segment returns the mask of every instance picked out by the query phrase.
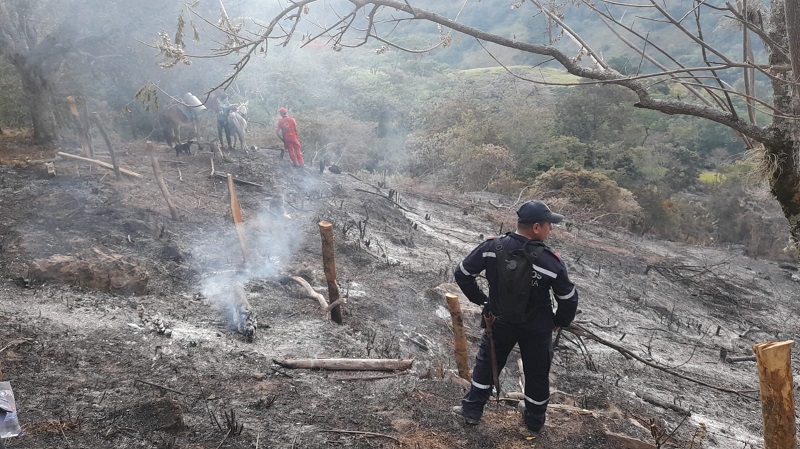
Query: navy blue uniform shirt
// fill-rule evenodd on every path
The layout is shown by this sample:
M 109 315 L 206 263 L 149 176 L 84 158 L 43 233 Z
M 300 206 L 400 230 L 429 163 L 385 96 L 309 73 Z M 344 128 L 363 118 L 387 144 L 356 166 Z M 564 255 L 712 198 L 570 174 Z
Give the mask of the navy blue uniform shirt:
M 533 266 L 537 283 L 533 282 L 531 297 L 532 306 L 539 310 L 532 314 L 532 319 L 537 321 L 537 326 L 553 328 L 552 326 L 566 327 L 571 323 L 577 310 L 578 296 L 575 286 L 569 279 L 566 267 L 557 253 L 545 246 L 546 248 Z M 484 271 L 490 285 L 498 280 L 495 249 L 497 245 L 497 240 L 501 240 L 503 248 L 509 252 L 524 246 L 530 240 L 515 233 L 488 239 L 473 250 L 454 270 L 455 280 L 467 298 L 475 304 L 482 305 L 489 299 L 476 282 L 476 276 Z M 557 304 L 557 310 L 553 316 L 549 290 L 552 290 Z

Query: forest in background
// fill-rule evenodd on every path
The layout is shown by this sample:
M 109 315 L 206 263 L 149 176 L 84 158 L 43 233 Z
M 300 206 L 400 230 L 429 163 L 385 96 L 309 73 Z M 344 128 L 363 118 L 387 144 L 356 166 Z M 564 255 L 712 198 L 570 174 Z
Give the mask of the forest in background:
M 790 257 L 783 251 L 788 239 L 785 221 L 733 132 L 711 122 L 632 108 L 633 96 L 619 87 L 589 84 L 560 87 L 547 86 L 518 79 L 521 74 L 533 80 L 578 84 L 577 79 L 557 74 L 536 60 L 489 53 L 475 42 L 452 35 L 448 45 L 424 54 L 406 53 L 374 43 L 355 50 L 334 51 L 322 41 L 295 40 L 284 48 L 274 45 L 266 56 L 253 58 L 231 86 L 235 101 L 250 101 L 252 128 L 271 132 L 278 106 L 287 106 L 298 120 L 306 154 L 351 171 L 365 170 L 405 177 L 414 184 L 464 192 L 483 190 L 544 198 L 577 220 L 593 221 L 667 239 L 705 245 L 741 245 L 749 256 L 779 259 Z M 120 140 L 159 139 L 155 116 L 158 104 L 152 97 L 142 102 L 134 98 L 148 85 L 162 106 L 187 91 L 200 95 L 217 86 L 232 69 L 233 59 L 196 59 L 192 64 L 163 68 L 155 50 L 147 45 L 163 30 L 173 30 L 176 16 L 189 17 L 181 8 L 156 10 L 153 6 L 129 15 L 122 30 L 99 30 L 105 38 L 86 42 L 92 61 L 67 60 L 60 68 L 54 99 L 78 96 L 113 122 L 112 133 Z M 478 26 L 491 26 L 495 32 L 544 33 L 536 17 L 511 16 L 483 1 L 459 11 L 460 5 L 436 0 L 428 8 Z M 27 128 L 29 120 L 19 78 L 5 61 L 0 66 L 0 128 Z M 422 23 L 404 30 L 400 40 L 411 47 L 442 38 L 434 25 Z M 252 11 L 246 2 L 226 2 L 230 17 L 268 16 L 263 7 Z M 599 48 L 620 72 L 635 70 L 639 62 L 616 56 L 614 46 Z M 54 104 L 63 127 L 63 143 L 77 139 L 67 114 L 66 102 Z M 582 31 L 589 36 L 601 33 L 600 25 L 586 18 Z M 209 30 L 196 42 L 189 42 L 189 51 L 202 48 L 214 30 Z M 661 95 L 679 97 L 686 93 L 664 84 Z M 718 42 L 725 42 L 726 28 L 720 25 Z M 206 12 L 216 14 L 216 5 L 208 3 Z

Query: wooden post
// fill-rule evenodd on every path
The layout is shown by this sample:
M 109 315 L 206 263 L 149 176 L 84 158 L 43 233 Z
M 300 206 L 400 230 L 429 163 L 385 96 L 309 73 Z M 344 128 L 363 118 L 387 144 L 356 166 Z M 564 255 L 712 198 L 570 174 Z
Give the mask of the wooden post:
M 117 180 L 121 180 L 121 175 L 119 166 L 117 158 L 111 142 L 104 128 L 97 112 L 93 112 L 90 117 L 92 121 L 98 128 L 108 148 L 111 158 L 113 168 Z
M 146 150 L 151 160 L 152 165 L 160 190 L 166 201 L 169 208 L 172 219 L 176 221 L 179 221 L 179 216 L 173 200 L 169 192 L 163 177 L 159 162 L 154 153 L 154 146 L 152 142 L 148 141 L 146 143 Z
M 339 293 L 338 286 L 336 282 L 336 274 L 334 252 L 334 241 L 333 237 L 332 224 L 322 220 L 318 225 L 320 230 L 322 245 L 323 264 L 328 288 L 328 301 L 331 305 L 339 299 Z M 343 324 L 342 315 L 342 308 L 339 304 L 331 310 L 331 320 L 338 324 Z
M 445 294 L 453 328 L 454 340 L 455 358 L 459 376 L 468 380 L 471 378 L 469 369 L 467 351 L 467 342 L 463 322 L 463 318 L 459 301 L 457 295 L 449 293 Z
M 754 351 L 756 355 L 759 375 L 764 433 L 765 449 L 796 449 L 796 436 L 793 381 L 792 382 L 791 350 L 794 340 L 779 342 L 767 342 L 754 345 Z
M 249 248 L 247 242 L 243 219 L 241 213 L 241 211 L 236 193 L 232 175 L 227 173 L 228 186 L 230 194 L 231 209 L 243 256 L 245 264 L 249 264 L 251 260 Z

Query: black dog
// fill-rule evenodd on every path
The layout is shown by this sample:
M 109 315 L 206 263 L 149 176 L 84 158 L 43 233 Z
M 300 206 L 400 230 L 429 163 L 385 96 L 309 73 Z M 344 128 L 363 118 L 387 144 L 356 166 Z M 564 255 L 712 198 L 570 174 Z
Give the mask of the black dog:
M 191 155 L 191 144 L 196 143 L 198 147 L 198 150 L 202 149 L 201 145 L 199 143 L 192 140 L 190 140 L 185 143 L 181 144 L 176 144 L 174 148 L 176 152 L 176 156 L 179 156 L 181 152 L 185 152 L 187 155 Z

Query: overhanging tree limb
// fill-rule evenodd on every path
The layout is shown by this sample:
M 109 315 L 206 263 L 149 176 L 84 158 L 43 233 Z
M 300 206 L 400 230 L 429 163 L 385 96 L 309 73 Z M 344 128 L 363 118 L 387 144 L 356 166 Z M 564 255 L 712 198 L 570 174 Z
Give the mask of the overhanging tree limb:
M 546 18 L 547 31 L 551 33 L 553 27 L 561 28 L 581 49 L 576 57 L 569 57 L 563 48 L 550 44 L 530 42 L 516 36 L 506 37 L 412 5 L 413 0 L 351 0 L 340 3 L 349 14 L 334 13 L 336 17 L 358 17 L 358 21 L 346 21 L 326 34 L 338 49 L 348 46 L 362 46 L 371 38 L 388 43 L 388 32 L 374 25 L 426 21 L 488 43 L 526 53 L 549 57 L 571 74 L 596 83 L 616 84 L 631 90 L 638 98 L 634 106 L 670 114 L 693 116 L 716 122 L 734 130 L 747 141 L 749 148 L 760 150 L 766 179 L 788 222 L 794 244 L 800 247 L 800 139 L 800 98 L 794 87 L 800 78 L 800 1 L 774 0 L 757 9 L 739 10 L 726 3 L 703 0 L 692 2 L 682 11 L 678 11 L 684 4 L 651 0 L 635 3 L 606 0 L 577 0 L 572 3 L 588 7 L 623 30 L 640 39 L 646 48 L 634 51 L 639 58 L 652 47 L 661 65 L 653 63 L 656 70 L 649 70 L 646 75 L 656 77 L 658 83 L 652 84 L 639 78 L 642 74 L 631 76 L 616 72 L 585 44 L 587 40 L 568 26 L 568 16 L 548 14 L 544 1 L 525 2 L 526 6 L 538 9 L 534 17 Z M 750 61 L 748 55 L 741 63 L 742 50 L 717 48 L 705 37 L 702 28 L 708 21 L 700 20 L 701 10 L 712 11 L 741 23 L 763 42 L 768 58 L 768 64 Z M 659 27 L 676 30 L 689 41 L 689 45 L 701 49 L 703 61 L 710 76 L 686 68 L 692 64 L 656 45 L 656 38 L 649 32 L 644 35 L 622 21 L 625 15 L 601 14 L 593 6 L 600 3 L 621 11 L 636 8 L 635 21 L 659 23 Z M 233 74 L 219 85 L 230 84 L 255 51 L 276 37 L 276 30 L 281 30 L 283 42 L 289 42 L 294 31 L 278 28 L 278 23 L 283 20 L 297 21 L 311 3 L 334 10 L 325 0 L 297 0 L 282 10 L 246 44 L 216 49 L 220 56 L 242 52 Z M 741 78 L 744 69 L 767 76 L 772 84 L 772 97 L 755 100 L 751 85 L 740 91 L 726 81 L 728 74 Z M 665 96 L 652 90 L 654 85 L 667 80 L 690 86 L 703 94 L 682 100 L 679 95 Z M 747 102 L 760 105 L 769 111 L 771 123 L 759 126 L 747 112 Z M 697 33 L 688 30 L 683 20 L 693 16 L 698 29 Z M 439 33 L 445 47 L 450 44 L 450 33 Z M 686 72 L 690 79 L 669 74 L 676 70 Z M 786 70 L 788 48 L 791 71 Z M 740 103 L 733 101 L 734 96 L 744 100 Z M 589 53 L 593 60 L 583 57 Z M 762 10 L 770 13 L 762 17 Z M 668 37 L 674 39 L 674 31 Z

